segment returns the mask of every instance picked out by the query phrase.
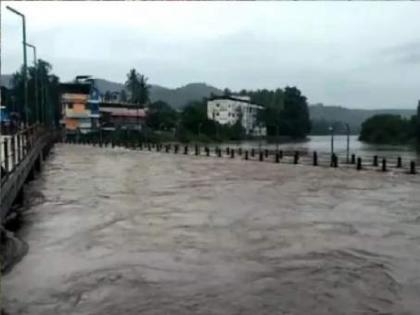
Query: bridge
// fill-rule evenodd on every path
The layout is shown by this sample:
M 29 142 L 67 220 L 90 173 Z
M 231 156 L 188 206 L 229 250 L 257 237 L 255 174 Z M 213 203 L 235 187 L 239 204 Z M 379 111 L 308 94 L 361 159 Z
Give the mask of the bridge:
M 34 125 L 9 135 L 2 135 L 1 140 L 0 158 L 1 166 L 0 218 L 0 225 L 1 227 L 9 215 L 14 204 L 19 203 L 23 201 L 23 192 L 24 184 L 34 178 L 36 173 L 41 171 L 43 162 L 47 156 L 57 137 L 57 133 L 49 130 L 40 125 Z
M 311 155 L 307 152 L 258 149 L 252 148 L 248 150 L 240 148 L 216 147 L 211 148 L 207 146 L 202 147 L 197 144 L 190 150 L 189 146 L 178 143 L 167 144 L 151 143 L 146 143 L 133 139 L 128 139 L 115 141 L 111 139 L 105 139 L 97 135 L 93 137 L 87 136 L 65 139 L 65 143 L 105 147 L 109 146 L 113 147 L 117 146 L 136 150 L 161 151 L 177 153 L 187 155 L 223 157 L 235 158 L 235 155 L 243 160 L 270 161 L 275 163 L 302 164 L 317 166 L 336 167 L 340 166 L 359 170 L 363 169 L 380 170 L 384 172 L 390 169 L 410 174 L 417 174 L 415 160 L 404 166 L 401 157 L 391 162 L 385 158 L 379 159 L 377 155 L 372 158 L 372 162 L 362 164 L 362 158 L 351 154 L 351 160 L 348 155 L 344 161 L 337 155 L 324 154 L 315 152 Z M 1 190 L 0 227 L 11 213 L 13 204 L 22 202 L 24 184 L 34 178 L 36 173 L 41 171 L 43 162 L 56 140 L 60 139 L 58 132 L 49 130 L 39 125 L 35 125 L 18 132 L 9 136 L 2 136 L 1 147 Z

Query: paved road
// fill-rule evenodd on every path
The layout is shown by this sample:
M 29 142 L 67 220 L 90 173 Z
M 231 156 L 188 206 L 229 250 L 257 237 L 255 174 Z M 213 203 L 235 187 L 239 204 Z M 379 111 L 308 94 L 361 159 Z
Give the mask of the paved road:
M 25 216 L 25 224 L 19 236 L 29 243 L 29 254 L 1 281 L 4 306 L 10 314 L 48 315 L 53 314 L 253 314 L 335 314 L 417 314 L 420 309 L 420 177 L 400 174 L 321 168 L 166 154 L 64 145 L 57 145 L 42 177 L 33 182 L 30 191 L 32 206 Z

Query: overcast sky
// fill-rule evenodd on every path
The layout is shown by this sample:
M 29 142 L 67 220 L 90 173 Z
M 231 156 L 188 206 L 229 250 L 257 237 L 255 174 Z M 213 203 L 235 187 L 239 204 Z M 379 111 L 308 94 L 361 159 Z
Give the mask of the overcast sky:
M 27 16 L 27 41 L 37 46 L 39 57 L 53 64 L 53 71 L 64 81 L 72 79 L 75 75 L 86 74 L 123 83 L 129 69 L 133 67 L 148 77 L 150 83 L 171 87 L 177 87 L 193 82 L 205 82 L 220 88 L 241 89 L 273 88 L 295 85 L 307 96 L 310 103 L 334 104 L 355 108 L 415 108 L 420 95 L 420 2 L 154 2 L 62 2 L 58 1 L 38 2 L 1 2 L 2 59 L 2 74 L 15 72 L 22 63 L 21 26 L 20 18 L 4 8 L 9 4 Z M 27 58 L 32 62 L 32 53 Z

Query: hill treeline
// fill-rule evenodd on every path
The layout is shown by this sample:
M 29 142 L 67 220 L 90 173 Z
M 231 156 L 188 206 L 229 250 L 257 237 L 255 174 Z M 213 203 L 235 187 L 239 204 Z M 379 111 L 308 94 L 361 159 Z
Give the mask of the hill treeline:
M 309 106 L 310 115 L 312 124 L 311 134 L 320 135 L 325 135 L 330 133 L 329 128 L 330 126 L 334 127 L 335 132 L 345 134 L 347 130 L 346 123 L 349 126 L 351 134 L 359 134 L 361 130 L 361 126 L 364 121 L 371 117 L 384 114 L 399 115 L 405 118 L 409 118 L 415 114 L 415 110 L 403 109 L 351 109 L 338 106 L 326 106 L 322 104 L 315 104 Z
M 420 103 L 418 109 L 418 114 L 414 115 L 410 118 L 405 118 L 398 115 L 384 114 L 380 115 L 376 115 L 366 120 L 362 125 L 361 131 L 359 139 L 362 141 L 369 143 L 386 144 L 412 144 L 416 143 L 420 144 Z
M 240 94 L 250 96 L 251 102 L 263 106 L 263 110 L 259 112 L 258 121 L 265 125 L 267 128 L 267 136 L 287 136 L 293 138 L 305 138 L 311 129 L 311 125 L 308 106 L 307 99 L 297 87 L 285 87 L 284 89 L 268 90 L 265 89 L 253 91 L 242 90 Z

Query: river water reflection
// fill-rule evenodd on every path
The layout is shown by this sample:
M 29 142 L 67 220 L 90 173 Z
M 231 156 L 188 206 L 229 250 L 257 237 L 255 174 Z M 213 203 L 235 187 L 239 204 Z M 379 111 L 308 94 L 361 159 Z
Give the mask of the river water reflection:
M 2 303 L 11 315 L 173 314 L 177 315 L 200 314 L 259 314 L 330 315 L 379 314 L 418 315 L 420 308 L 420 177 L 400 173 L 362 172 L 351 170 L 222 159 L 74 145 L 56 145 L 42 175 L 28 187 L 33 205 L 24 217 L 24 226 L 19 236 L 29 244 L 29 252 L 11 272 L 2 278 Z

